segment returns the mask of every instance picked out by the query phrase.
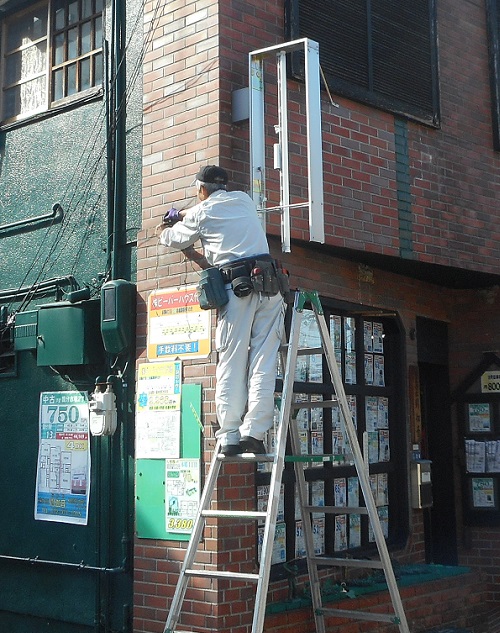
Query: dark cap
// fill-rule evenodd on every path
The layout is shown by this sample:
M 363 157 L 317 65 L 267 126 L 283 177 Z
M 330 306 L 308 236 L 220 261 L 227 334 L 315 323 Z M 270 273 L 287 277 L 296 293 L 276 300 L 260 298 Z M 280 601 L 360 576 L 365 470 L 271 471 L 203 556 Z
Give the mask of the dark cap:
M 196 176 L 196 179 L 204 183 L 219 184 L 226 185 L 228 181 L 228 175 L 226 171 L 222 168 L 218 166 L 214 165 L 209 165 L 200 169 L 200 170 Z

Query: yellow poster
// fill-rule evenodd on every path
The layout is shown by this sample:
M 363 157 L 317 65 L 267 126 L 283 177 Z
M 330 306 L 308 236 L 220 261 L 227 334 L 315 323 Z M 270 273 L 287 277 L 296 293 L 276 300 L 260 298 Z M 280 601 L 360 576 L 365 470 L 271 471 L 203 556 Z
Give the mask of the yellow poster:
M 148 299 L 148 329 L 147 352 L 149 360 L 165 360 L 199 358 L 207 357 L 211 350 L 211 310 L 201 310 L 198 300 L 197 286 L 185 286 L 181 288 L 158 290 L 151 292 Z

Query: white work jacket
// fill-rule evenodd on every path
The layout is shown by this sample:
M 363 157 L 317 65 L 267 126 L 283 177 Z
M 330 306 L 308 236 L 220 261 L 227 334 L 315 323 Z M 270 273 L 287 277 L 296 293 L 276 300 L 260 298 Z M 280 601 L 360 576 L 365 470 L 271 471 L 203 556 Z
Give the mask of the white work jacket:
M 192 208 L 188 209 L 184 218 L 172 227 L 164 229 L 160 236 L 160 244 L 182 250 L 192 245 L 199 239 L 202 244 L 207 261 L 213 266 L 220 266 L 239 259 L 269 253 L 269 249 L 265 233 L 257 213 L 255 203 L 246 193 L 239 191 L 228 192 L 220 190 L 212 193 L 209 197 Z

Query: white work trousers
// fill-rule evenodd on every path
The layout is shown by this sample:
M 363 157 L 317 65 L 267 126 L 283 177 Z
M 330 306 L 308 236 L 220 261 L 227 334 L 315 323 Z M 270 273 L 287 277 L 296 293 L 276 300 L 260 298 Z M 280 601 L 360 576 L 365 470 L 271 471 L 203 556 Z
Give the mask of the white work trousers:
M 265 432 L 273 425 L 274 397 L 278 353 L 284 326 L 284 303 L 280 293 L 269 298 L 253 291 L 248 297 L 238 298 L 229 287 L 229 302 L 219 310 L 215 342 L 219 356 L 216 371 L 216 387 L 215 396 L 217 417 L 220 427 L 215 437 L 225 436 L 222 440 L 223 445 L 230 444 L 238 444 L 240 437 L 251 436 L 259 440 L 263 439 Z

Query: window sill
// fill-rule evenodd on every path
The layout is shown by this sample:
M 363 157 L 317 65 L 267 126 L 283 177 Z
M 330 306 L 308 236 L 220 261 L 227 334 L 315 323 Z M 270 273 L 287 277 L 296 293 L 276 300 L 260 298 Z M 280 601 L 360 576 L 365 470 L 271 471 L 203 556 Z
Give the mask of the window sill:
M 102 99 L 104 92 L 104 88 L 98 87 L 71 97 L 59 101 L 51 108 L 45 111 L 12 120 L 8 120 L 4 123 L 0 123 L 0 132 L 8 131 L 29 124 L 43 120 L 69 110 L 79 107 L 88 103 Z

